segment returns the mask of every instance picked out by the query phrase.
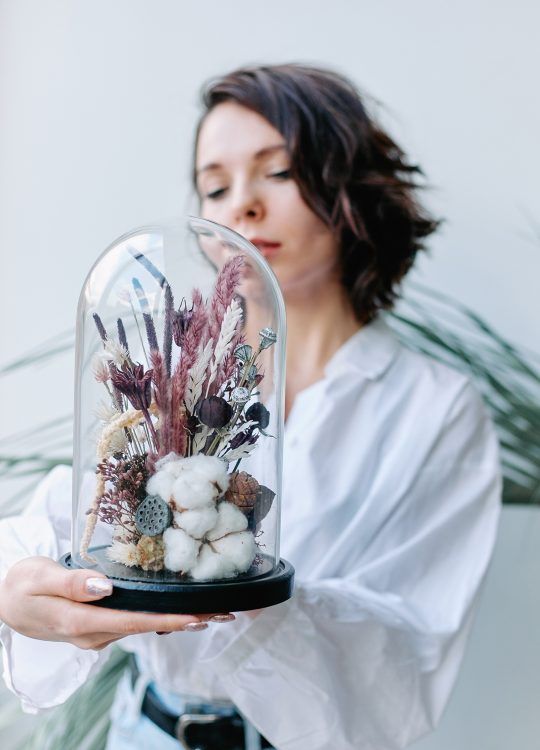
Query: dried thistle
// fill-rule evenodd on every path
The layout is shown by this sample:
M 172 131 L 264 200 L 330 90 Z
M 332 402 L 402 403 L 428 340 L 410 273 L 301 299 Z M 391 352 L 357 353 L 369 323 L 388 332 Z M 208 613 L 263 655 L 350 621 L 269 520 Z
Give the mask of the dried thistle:
M 127 349 L 120 343 L 111 339 L 107 339 L 104 343 L 104 349 L 101 356 L 109 362 L 113 362 L 116 367 L 122 367 L 130 361 Z
M 185 336 L 192 322 L 193 316 L 194 305 L 189 309 L 187 308 L 187 304 L 184 298 L 178 310 L 174 315 L 173 322 L 173 333 L 175 344 L 179 347 L 183 346 Z
M 92 360 L 92 369 L 94 376 L 95 380 L 104 384 L 108 381 L 110 377 L 110 373 L 108 365 L 101 354 L 95 354 Z
M 138 541 L 136 549 L 137 564 L 145 571 L 158 571 L 163 569 L 164 565 L 164 553 L 165 553 L 163 541 L 161 536 L 152 537 L 144 535 Z

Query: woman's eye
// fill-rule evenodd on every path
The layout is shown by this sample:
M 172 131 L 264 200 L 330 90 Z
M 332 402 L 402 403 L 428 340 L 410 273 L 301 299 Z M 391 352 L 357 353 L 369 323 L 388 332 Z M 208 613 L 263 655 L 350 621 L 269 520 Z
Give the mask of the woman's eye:
M 226 188 L 219 188 L 206 193 L 204 197 L 207 199 L 213 200 L 218 199 L 223 196 L 226 190 Z
M 291 177 L 291 173 L 290 169 L 285 169 L 287 170 L 282 170 L 278 172 L 274 172 L 269 175 L 269 177 L 281 180 L 283 180 L 287 179 Z

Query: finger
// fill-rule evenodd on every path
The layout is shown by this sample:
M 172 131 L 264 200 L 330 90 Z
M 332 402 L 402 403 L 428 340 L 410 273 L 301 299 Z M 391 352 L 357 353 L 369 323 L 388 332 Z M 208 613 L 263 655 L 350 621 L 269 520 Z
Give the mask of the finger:
M 232 613 L 216 613 L 211 615 L 207 616 L 207 620 L 214 623 L 225 623 L 233 621 L 236 619 L 235 615 Z
M 109 633 L 113 636 L 117 635 L 121 637 L 148 632 L 175 632 L 184 630 L 193 631 L 205 629 L 209 626 L 203 620 L 203 616 L 191 615 L 161 614 L 134 612 L 109 609 L 95 608 L 82 603 L 70 606 L 69 620 L 70 626 L 69 636 L 73 637 L 82 636 L 86 633 Z
M 77 638 L 73 638 L 70 642 L 74 645 L 84 650 L 101 650 L 121 639 L 121 636 L 116 636 L 112 637 L 110 633 L 97 633 Z
M 79 602 L 88 602 L 101 599 L 111 594 L 113 589 L 112 582 L 103 574 L 96 571 L 83 569 L 77 570 L 68 570 L 49 558 L 41 557 L 39 558 L 32 558 L 32 562 L 27 571 L 29 593 L 36 595 L 57 596 Z

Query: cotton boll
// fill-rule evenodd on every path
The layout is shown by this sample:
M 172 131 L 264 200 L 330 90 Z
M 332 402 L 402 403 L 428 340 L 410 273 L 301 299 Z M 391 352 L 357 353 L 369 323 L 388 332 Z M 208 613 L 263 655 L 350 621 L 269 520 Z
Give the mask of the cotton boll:
M 164 471 L 176 477 L 181 473 L 183 461 L 184 459 L 174 452 L 170 452 L 165 456 L 157 461 L 155 465 L 158 471 Z
M 254 538 L 251 532 L 242 532 L 230 534 L 212 543 L 214 550 L 231 563 L 237 572 L 245 572 L 251 565 L 256 554 L 256 546 Z
M 214 505 L 212 504 L 203 507 L 184 511 L 180 513 L 174 513 L 174 517 L 176 524 L 192 537 L 200 538 L 216 525 L 218 513 Z
M 188 572 L 195 565 L 200 546 L 200 542 L 194 539 L 183 530 L 168 527 L 163 534 L 163 540 L 165 548 L 164 562 L 166 569 L 176 572 Z
M 161 470 L 151 476 L 147 483 L 146 490 L 149 495 L 157 495 L 167 502 L 171 499 L 174 481 L 174 477 L 170 474 L 163 470 Z
M 227 464 L 221 459 L 216 457 L 199 454 L 188 459 L 191 463 L 190 470 L 206 478 L 209 482 L 218 484 L 219 489 L 215 491 L 220 495 L 224 493 L 228 487 L 229 478 L 227 472 Z
M 217 580 L 234 576 L 235 574 L 235 568 L 233 563 L 218 553 L 214 552 L 208 544 L 203 544 L 197 562 L 190 571 L 192 578 L 196 580 Z
M 172 492 L 174 501 L 177 508 L 184 508 L 188 509 L 199 508 L 207 505 L 214 500 L 216 493 L 214 486 L 208 481 L 201 479 L 192 473 L 185 472 L 174 481 Z
M 234 504 L 227 502 L 222 502 L 218 504 L 218 518 L 215 526 L 208 532 L 207 537 L 210 541 L 216 540 L 225 535 L 230 533 L 243 531 L 247 528 L 248 522 L 247 517 Z

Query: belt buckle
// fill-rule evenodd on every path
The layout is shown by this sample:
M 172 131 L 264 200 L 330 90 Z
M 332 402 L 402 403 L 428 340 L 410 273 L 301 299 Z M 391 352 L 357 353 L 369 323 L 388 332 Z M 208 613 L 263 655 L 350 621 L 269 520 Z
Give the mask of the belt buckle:
M 186 729 L 192 724 L 209 724 L 223 717 L 219 714 L 209 713 L 185 713 L 179 717 L 175 727 L 175 735 L 181 746 L 185 750 L 203 750 L 203 749 L 190 746 L 185 736 Z

